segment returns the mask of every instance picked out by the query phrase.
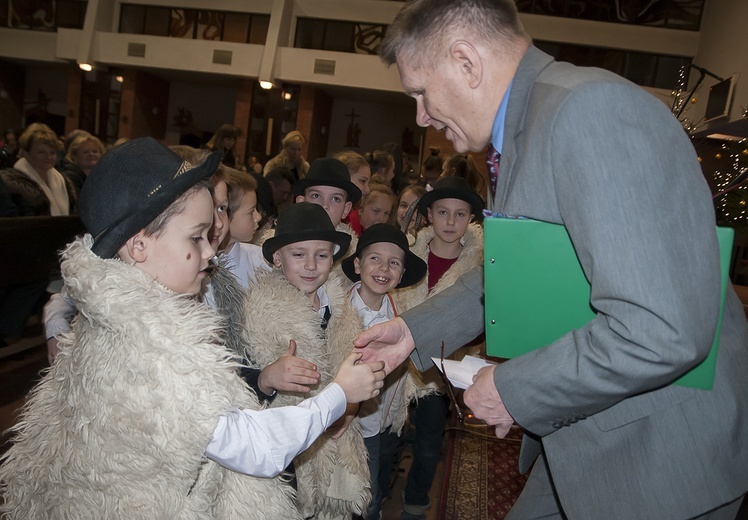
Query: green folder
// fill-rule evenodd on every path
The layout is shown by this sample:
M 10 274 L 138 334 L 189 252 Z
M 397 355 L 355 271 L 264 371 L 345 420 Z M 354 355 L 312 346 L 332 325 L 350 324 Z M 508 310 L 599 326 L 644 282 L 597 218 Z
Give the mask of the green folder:
M 512 358 L 548 345 L 570 331 L 583 326 L 596 315 L 590 305 L 590 288 L 565 227 L 561 225 L 527 219 L 507 218 L 486 218 L 484 224 L 485 249 L 484 257 L 486 332 L 487 354 L 495 357 Z M 721 280 L 721 301 L 716 335 L 709 354 L 705 360 L 674 382 L 678 385 L 710 390 L 713 386 L 725 294 L 729 278 L 729 271 L 734 233 L 733 229 L 717 227 L 720 252 Z

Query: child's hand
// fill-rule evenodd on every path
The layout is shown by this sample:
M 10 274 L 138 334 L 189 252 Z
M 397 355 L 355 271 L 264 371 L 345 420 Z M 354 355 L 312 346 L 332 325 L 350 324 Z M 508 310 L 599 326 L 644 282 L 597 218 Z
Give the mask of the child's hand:
M 385 377 L 384 366 L 384 362 L 380 361 L 366 363 L 356 364 L 363 355 L 359 352 L 352 352 L 344 361 L 333 381 L 341 386 L 346 395 L 347 402 L 352 403 L 362 402 L 378 395 L 383 385 L 383 381 Z
M 356 415 L 358 408 L 358 404 L 353 405 L 349 404 L 345 415 L 339 419 L 326 430 L 332 439 L 339 439 L 346 432 Z
M 319 383 L 320 375 L 315 364 L 303 359 L 295 357 L 296 347 L 295 341 L 291 340 L 288 350 L 277 360 L 263 369 L 258 377 L 258 386 L 263 393 L 271 395 L 274 391 L 308 393 L 311 387 Z

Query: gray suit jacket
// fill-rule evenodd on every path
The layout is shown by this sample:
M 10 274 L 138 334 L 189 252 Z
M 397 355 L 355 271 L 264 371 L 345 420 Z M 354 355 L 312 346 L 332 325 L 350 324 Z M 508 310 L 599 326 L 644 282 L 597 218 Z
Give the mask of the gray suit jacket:
M 732 289 L 727 293 L 714 389 L 710 392 L 668 384 L 706 357 L 715 333 L 719 301 L 718 252 L 710 193 L 687 136 L 665 105 L 643 90 L 610 72 L 559 63 L 532 46 L 522 61 L 513 82 L 509 100 L 495 210 L 566 225 L 592 288 L 591 305 L 599 312 L 595 319 L 546 347 L 504 363 L 495 369 L 495 382 L 509 412 L 527 431 L 520 462 L 524 472 L 543 447 L 562 507 L 569 518 L 682 519 L 698 515 L 738 497 L 748 489 L 748 329 L 741 305 Z M 482 330 L 482 273 L 476 269 L 439 297 L 403 315 L 418 344 L 413 359 L 422 368 L 427 368 L 442 339 L 453 350 Z M 461 323 L 445 330 L 443 323 Z

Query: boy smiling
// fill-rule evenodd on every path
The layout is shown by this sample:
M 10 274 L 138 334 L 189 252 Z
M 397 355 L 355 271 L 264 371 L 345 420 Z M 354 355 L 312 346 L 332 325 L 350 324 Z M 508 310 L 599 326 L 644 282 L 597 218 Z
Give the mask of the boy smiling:
M 345 255 L 351 240 L 350 234 L 336 230 L 322 205 L 299 201 L 280 212 L 274 237 L 265 241 L 262 247 L 265 259 L 276 267 L 272 273 L 259 273 L 245 310 L 245 324 L 249 346 L 246 357 L 264 367 L 286 351 L 291 340 L 297 344 L 297 356 L 314 363 L 320 375 L 320 383 L 312 388 L 311 395 L 324 392 L 337 368 L 350 353 L 353 338 L 361 331 L 360 321 L 347 299 L 346 294 L 338 279 L 329 276 L 334 262 Z M 302 513 L 307 517 L 327 518 L 354 513 L 361 514 L 369 500 L 369 480 L 365 450 L 358 420 L 354 418 L 355 408 L 349 407 L 342 422 L 333 426 L 307 450 L 293 460 L 297 481 L 297 502 Z M 299 403 L 302 397 L 299 393 L 279 392 L 271 406 Z
M 403 232 L 388 224 L 376 224 L 363 231 L 355 253 L 342 262 L 342 270 L 354 284 L 349 291 L 350 302 L 357 311 L 365 329 L 377 324 L 397 317 L 397 308 L 389 292 L 394 289 L 408 287 L 417 283 L 425 276 L 427 264 L 409 250 L 407 237 Z M 380 395 L 361 404 L 358 415 L 361 419 L 362 432 L 369 457 L 369 466 L 372 497 L 364 517 L 371 520 L 379 518 L 382 503 L 386 495 L 395 455 L 399 442 L 398 437 L 406 420 L 408 400 L 403 397 L 408 393 L 407 368 L 403 366 L 388 375 Z

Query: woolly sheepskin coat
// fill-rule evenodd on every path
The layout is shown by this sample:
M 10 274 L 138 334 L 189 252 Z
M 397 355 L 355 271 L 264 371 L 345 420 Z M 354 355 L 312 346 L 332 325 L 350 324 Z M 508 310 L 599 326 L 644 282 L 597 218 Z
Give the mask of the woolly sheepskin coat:
M 428 288 L 428 276 L 424 277 L 419 284 L 406 288 L 393 291 L 392 295 L 396 302 L 399 312 L 403 312 L 417 305 L 454 284 L 460 276 L 475 267 L 483 263 L 483 227 L 476 223 L 471 223 L 461 241 L 463 249 L 457 260 L 443 275 L 430 292 Z M 407 411 L 407 403 L 438 390 L 441 385 L 441 381 L 435 378 L 425 377 L 409 362 L 409 372 L 405 382 L 405 389 L 402 395 L 406 401 L 405 406 L 396 407 L 402 412 L 394 418 L 392 430 L 400 432 L 405 422 Z M 415 243 L 411 248 L 412 252 L 428 263 L 429 245 L 435 235 L 433 227 L 429 226 L 419 231 Z
M 331 317 L 325 331 L 320 327 L 321 321 L 316 311 L 312 308 L 306 295 L 287 282 L 278 269 L 271 272 L 258 274 L 257 282 L 250 287 L 250 297 L 245 308 L 245 316 L 248 350 L 246 357 L 263 367 L 274 361 L 287 350 L 291 339 L 295 340 L 297 345 L 296 355 L 316 364 L 321 377 L 319 385 L 309 393 L 313 396 L 330 383 L 344 360 L 352 350 L 352 340 L 361 330 L 360 319 L 348 300 L 347 296 L 338 281 L 330 279 L 324 286 L 330 301 Z M 359 419 L 355 418 L 342 437 L 335 440 L 325 433 L 309 448 L 294 460 L 297 482 L 297 503 L 304 517 L 317 516 L 326 518 L 345 515 L 350 518 L 351 511 L 361 515 L 370 499 L 369 473 Z M 301 394 L 278 394 L 271 406 L 295 404 L 307 397 Z
M 72 326 L 72 332 L 61 339 L 61 352 L 54 365 L 32 392 L 16 430 L 15 442 L 0 469 L 3 518 L 106 519 L 300 519 L 290 486 L 279 479 L 255 478 L 229 471 L 203 456 L 220 413 L 232 408 L 259 408 L 257 399 L 236 374 L 236 362 L 219 340 L 220 324 L 214 312 L 192 298 L 172 293 L 138 270 L 117 260 L 103 260 L 90 251 L 92 240 L 88 234 L 70 244 L 62 256 L 62 272 L 67 287 L 80 312 Z

